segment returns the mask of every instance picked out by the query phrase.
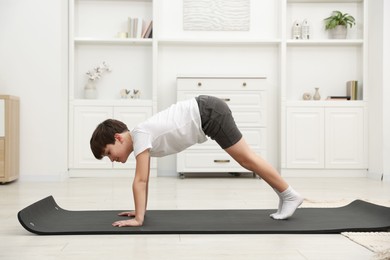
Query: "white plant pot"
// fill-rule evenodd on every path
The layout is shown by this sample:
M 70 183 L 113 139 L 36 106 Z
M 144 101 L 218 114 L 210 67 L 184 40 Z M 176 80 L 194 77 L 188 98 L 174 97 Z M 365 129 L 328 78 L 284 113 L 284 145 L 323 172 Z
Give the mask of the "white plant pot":
M 333 39 L 346 39 L 347 35 L 347 26 L 339 25 L 333 29 L 329 31 L 330 33 L 330 38 Z
M 96 85 L 94 81 L 89 80 L 86 84 L 84 90 L 84 98 L 87 99 L 96 99 L 97 97 L 97 92 Z
M 97 97 L 97 90 L 95 89 L 85 89 L 84 92 L 84 98 L 87 99 L 96 99 Z

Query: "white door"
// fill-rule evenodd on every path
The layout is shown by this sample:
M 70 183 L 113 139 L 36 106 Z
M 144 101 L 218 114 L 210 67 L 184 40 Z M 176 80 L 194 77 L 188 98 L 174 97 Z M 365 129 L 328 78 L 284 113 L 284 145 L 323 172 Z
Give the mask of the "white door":
M 292 107 L 288 107 L 287 110 L 286 149 L 287 154 L 286 155 L 287 168 L 324 168 L 324 108 L 312 108 Z
M 74 153 L 74 167 L 82 169 L 112 168 L 112 164 L 110 160 L 106 157 L 101 160 L 96 159 L 93 154 L 90 148 L 90 140 L 91 136 L 97 125 L 108 118 L 112 118 L 113 113 L 112 107 L 98 107 L 76 106 L 74 109 L 74 141 L 73 145 Z
M 365 168 L 364 130 L 363 108 L 326 108 L 325 113 L 325 122 L 326 126 L 325 143 L 326 152 L 325 157 L 325 166 L 328 168 Z

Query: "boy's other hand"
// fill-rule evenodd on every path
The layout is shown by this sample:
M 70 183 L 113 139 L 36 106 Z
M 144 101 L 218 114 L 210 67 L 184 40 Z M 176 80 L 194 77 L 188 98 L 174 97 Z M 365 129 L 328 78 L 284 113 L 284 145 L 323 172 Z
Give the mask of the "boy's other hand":
M 114 226 L 120 227 L 133 226 L 142 226 L 143 223 L 140 221 L 139 221 L 134 218 L 132 219 L 117 221 L 111 224 Z
M 119 216 L 124 216 L 131 217 L 135 217 L 135 211 L 132 211 L 128 212 L 122 212 L 117 215 Z

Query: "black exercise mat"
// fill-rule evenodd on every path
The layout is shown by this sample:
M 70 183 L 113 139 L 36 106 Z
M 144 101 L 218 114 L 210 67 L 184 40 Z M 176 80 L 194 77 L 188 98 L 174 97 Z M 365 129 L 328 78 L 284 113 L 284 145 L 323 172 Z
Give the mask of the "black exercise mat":
M 287 220 L 273 220 L 269 216 L 276 209 L 254 210 L 148 210 L 143 227 L 112 227 L 112 222 L 125 218 L 116 215 L 121 211 L 68 211 L 59 207 L 51 195 L 25 208 L 18 213 L 18 218 L 23 227 L 33 233 L 44 235 L 108 234 L 272 234 L 304 234 L 310 233 L 314 234 L 337 233 L 349 231 L 359 232 L 366 231 L 387 231 L 390 227 L 390 208 L 381 206 L 358 200 L 354 201 L 347 206 L 336 208 L 299 208 L 292 217 Z

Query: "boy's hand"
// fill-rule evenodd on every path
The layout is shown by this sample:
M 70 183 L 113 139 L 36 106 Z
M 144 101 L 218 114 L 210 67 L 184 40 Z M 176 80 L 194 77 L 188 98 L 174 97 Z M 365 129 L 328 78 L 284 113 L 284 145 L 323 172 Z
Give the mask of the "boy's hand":
M 136 220 L 136 218 L 131 219 L 118 221 L 117 221 L 111 224 L 114 226 L 120 227 L 133 226 L 142 226 L 143 223 L 140 221 Z
M 143 223 L 140 221 L 136 220 L 136 218 L 132 218 L 132 219 L 117 221 L 112 224 L 114 226 L 120 227 L 131 226 L 142 226 Z M 136 217 L 135 211 L 130 211 L 128 212 L 122 212 L 117 215 L 119 216 Z
M 132 211 L 128 212 L 122 212 L 117 215 L 119 216 L 124 216 L 131 217 L 135 217 L 135 211 Z

